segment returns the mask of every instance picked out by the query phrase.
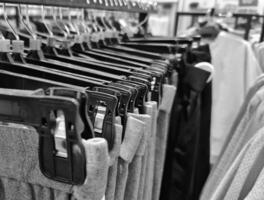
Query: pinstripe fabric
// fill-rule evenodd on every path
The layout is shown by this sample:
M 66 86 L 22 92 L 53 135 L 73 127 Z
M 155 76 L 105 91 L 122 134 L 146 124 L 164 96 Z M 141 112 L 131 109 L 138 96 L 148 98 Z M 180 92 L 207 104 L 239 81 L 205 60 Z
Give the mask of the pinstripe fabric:
M 202 200 L 206 200 L 210 199 L 211 195 L 214 193 L 215 189 L 238 154 L 245 144 L 256 132 L 264 124 L 258 121 L 259 116 L 257 116 L 257 111 L 260 107 L 261 102 L 264 100 L 264 88 L 261 88 L 252 98 L 248 104 L 245 112 L 238 124 L 238 126 L 236 127 L 231 140 L 228 144 L 219 161 L 212 171 L 207 181 L 200 198 Z

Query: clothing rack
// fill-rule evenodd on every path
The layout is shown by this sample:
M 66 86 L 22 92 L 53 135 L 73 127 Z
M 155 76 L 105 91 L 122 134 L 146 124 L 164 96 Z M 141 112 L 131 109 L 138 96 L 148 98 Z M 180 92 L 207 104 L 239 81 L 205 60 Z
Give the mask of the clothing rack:
M 252 27 L 251 26 L 251 25 L 253 18 L 263 18 L 264 21 L 264 16 L 264 15 L 254 14 L 249 14 L 235 13 L 231 16 L 234 18 L 235 18 L 235 27 L 237 27 L 239 17 L 240 18 L 245 18 L 247 22 L 246 25 L 245 30 L 244 39 L 248 40 L 249 38 L 249 34 Z M 178 30 L 178 26 L 180 17 L 185 16 L 191 16 L 192 18 L 192 22 L 194 22 L 194 17 L 197 17 L 204 16 L 208 13 L 204 12 L 177 12 L 175 16 L 175 24 L 174 35 L 176 35 Z M 264 22 L 262 24 L 262 29 L 260 38 L 260 42 L 262 42 L 264 38 Z M 219 14 L 215 16 L 222 16 Z
M 75 8 L 85 8 L 103 10 L 107 10 L 111 11 L 113 10 L 117 11 L 130 12 L 135 12 L 144 13 L 153 12 L 155 9 L 155 5 L 156 4 L 137 1 L 117 0 L 3 0 L 2 3 L 19 4 L 41 5 L 46 6 L 66 7 Z

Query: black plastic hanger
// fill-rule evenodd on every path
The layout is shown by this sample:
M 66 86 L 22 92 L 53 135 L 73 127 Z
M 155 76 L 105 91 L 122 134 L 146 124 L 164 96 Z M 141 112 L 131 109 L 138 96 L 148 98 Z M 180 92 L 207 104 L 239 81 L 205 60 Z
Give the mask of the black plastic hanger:
M 88 98 L 89 96 L 88 103 L 88 113 L 91 120 L 94 125 L 94 131 L 96 136 L 105 138 L 108 142 L 109 148 L 109 150 L 112 150 L 114 144 L 115 138 L 115 119 L 116 115 L 115 113 L 118 102 L 118 100 L 116 96 L 101 92 L 95 91 L 87 90 Z M 103 119 L 102 120 L 99 116 L 103 115 Z
M 0 94 L 0 100 L 1 104 L 0 113 L 0 120 L 6 122 L 21 123 L 35 127 L 37 132 L 39 133 L 39 163 L 41 172 L 47 177 L 53 180 L 75 185 L 80 185 L 84 183 L 86 176 L 86 161 L 85 150 L 81 140 L 81 133 L 83 130 L 83 125 L 80 119 L 79 108 L 79 104 L 75 99 L 62 97 L 56 97 L 20 95 Z M 60 137 L 52 133 L 55 129 L 56 123 L 55 119 L 50 117 L 51 112 L 56 113 L 59 109 L 65 116 L 66 131 L 64 137 L 60 136 Z M 53 141 L 64 141 L 65 145 L 63 147 Z
M 79 86 L 86 88 L 89 87 L 101 86 L 105 84 L 105 80 L 101 80 L 97 79 L 89 80 L 88 78 L 81 74 L 72 73 L 52 68 L 43 67 L 22 62 L 12 59 L 10 56 L 9 50 L 7 47 L 6 51 L 1 52 L 0 68 L 10 71 L 9 72 L 3 71 L 4 77 L 14 77 L 18 78 L 23 81 L 23 87 L 25 82 L 28 84 L 32 84 L 34 82 L 37 86 L 43 87 L 43 82 L 50 86 L 57 86 L 55 82 L 59 81 L 67 84 L 57 85 L 62 86 L 68 86 L 73 85 L 74 87 Z M 96 111 L 90 108 L 98 106 L 98 102 L 104 102 L 104 106 L 106 110 L 106 112 L 103 119 L 101 136 L 106 138 L 109 145 L 110 150 L 113 146 L 115 134 L 114 127 L 114 121 L 115 113 L 111 111 L 116 109 L 115 107 L 117 102 L 116 97 L 108 94 L 97 92 L 92 92 L 87 90 L 86 92 L 88 95 L 87 107 L 87 111 L 91 116 L 91 113 L 96 114 Z M 43 55 L 40 49 L 40 41 L 30 38 L 30 44 L 33 49 L 29 54 L 29 57 L 34 57 L 40 60 L 42 59 Z M 60 89 L 60 95 L 69 95 L 69 89 Z M 84 135 L 84 138 L 88 138 L 90 135 Z M 10 61 L 4 58 L 10 57 Z M 84 114 L 82 119 L 88 119 L 86 118 Z M 42 78 L 48 78 L 48 80 L 40 79 Z M 13 87 L 19 87 L 17 84 Z M 87 113 L 82 110 L 83 114 Z M 59 67 L 58 62 L 56 67 Z M 112 80 L 115 77 L 111 76 Z M 86 124 L 89 125 L 89 124 L 86 120 Z M 50 81 L 51 79 L 51 85 L 49 85 Z M 50 62 L 49 64 L 54 67 Z M 18 83 L 17 81 L 14 83 Z M 9 85 L 6 87 L 10 87 Z M 56 91 L 58 92 L 58 88 Z M 29 75 L 31 76 L 24 76 Z M 47 91 L 51 92 L 50 90 Z
M 94 137 L 93 126 L 87 114 L 87 109 L 88 111 L 87 105 L 88 107 L 88 102 L 89 98 L 85 91 L 87 90 L 85 89 L 78 89 L 62 87 L 51 87 L 44 91 L 47 96 L 58 96 L 74 98 L 74 99 L 78 100 L 80 106 L 79 107 L 79 111 L 82 121 L 84 125 L 84 130 L 81 134 L 81 137 L 84 139 L 89 139 Z
M 120 106 L 123 96 L 118 90 L 110 89 L 112 88 L 102 87 L 94 87 L 93 90 L 96 91 L 106 93 L 117 97 L 118 101 L 118 104 L 116 108 L 116 116 L 120 116 L 119 115 L 121 111 L 121 106 Z

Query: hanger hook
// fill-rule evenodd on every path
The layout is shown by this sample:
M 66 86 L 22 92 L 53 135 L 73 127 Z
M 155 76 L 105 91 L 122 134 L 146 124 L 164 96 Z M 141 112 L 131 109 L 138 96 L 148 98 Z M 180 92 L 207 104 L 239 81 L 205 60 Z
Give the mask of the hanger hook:
M 45 18 L 45 9 L 44 5 L 41 5 L 41 15 L 42 21 L 45 26 L 46 30 L 47 30 L 49 35 L 52 37 L 53 35 L 52 31 L 51 31 L 46 23 Z
M 11 25 L 8 19 L 7 13 L 6 10 L 6 3 L 3 3 L 3 9 L 4 19 L 6 23 L 7 23 L 11 30 L 11 31 L 15 37 L 17 41 L 18 39 L 19 41 L 19 37 L 15 30 Z
M 37 38 L 36 34 L 31 30 L 33 30 L 30 24 L 29 16 L 28 5 L 26 5 L 26 23 L 24 20 L 22 12 L 22 8 L 21 4 L 18 4 L 18 16 L 21 23 L 23 23 L 23 24 L 28 32 L 30 34 L 33 39 L 37 39 Z
M 60 14 L 60 10 L 61 12 L 60 8 L 52 7 L 53 17 L 54 22 L 57 24 L 57 26 L 61 31 L 64 35 L 65 38 L 67 38 L 67 32 L 61 28 L 58 24 L 57 18 L 58 14 L 61 19 Z
M 45 19 L 45 15 L 44 11 L 45 13 L 44 6 L 43 4 L 41 7 L 41 17 L 43 22 Z
M 59 7 L 59 17 L 62 22 L 63 20 L 63 11 L 61 7 Z M 70 31 L 68 27 L 63 23 L 64 28 L 67 35 L 70 35 Z
M 56 21 L 57 17 L 56 12 L 57 14 L 56 9 L 56 7 L 52 7 L 53 16 L 53 20 Z
M 0 32 L 0 36 L 1 40 L 6 40 L 1 31 Z

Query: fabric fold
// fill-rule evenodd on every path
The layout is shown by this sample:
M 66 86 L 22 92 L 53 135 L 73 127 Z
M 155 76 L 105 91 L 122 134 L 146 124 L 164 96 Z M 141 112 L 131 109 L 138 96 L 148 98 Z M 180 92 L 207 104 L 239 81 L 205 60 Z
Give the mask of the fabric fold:
M 122 134 L 122 126 L 119 124 L 115 124 L 116 131 L 116 135 L 114 147 L 110 153 L 110 164 L 108 172 L 107 186 L 106 188 L 105 199 L 108 200 L 114 200 L 116 184 L 117 170 L 117 159 L 120 153 L 121 142 Z
M 117 173 L 117 177 L 115 195 L 115 200 L 122 200 L 124 199 L 126 183 L 127 183 L 128 173 L 128 169 L 129 165 L 132 161 L 135 155 L 141 140 L 143 131 L 144 123 L 132 117 L 128 117 L 127 122 L 124 139 L 123 140 L 122 145 L 121 143 L 120 155 L 118 159 Z
M 150 115 L 151 117 L 151 130 L 149 140 L 148 150 L 147 161 L 147 168 L 144 185 L 144 190 L 143 199 L 146 200 L 150 200 L 152 197 L 152 192 L 154 176 L 154 172 L 155 154 L 156 132 L 157 130 L 157 102 L 151 101 L 152 102 L 147 102 L 145 106 L 146 110 L 146 114 Z
M 152 200 L 159 200 L 160 192 L 161 188 L 161 184 L 163 172 L 165 159 L 167 142 L 170 117 L 170 112 L 171 112 L 176 90 L 175 86 L 165 85 L 163 87 L 163 98 L 161 103 L 159 107 L 157 122 L 156 144 L 155 145 L 155 156 L 154 173 L 154 177 L 152 193 Z
M 148 115 L 137 114 L 129 113 L 129 116 L 132 116 L 137 119 L 143 122 L 144 126 L 141 140 L 139 146 L 135 155 L 130 165 L 129 166 L 128 180 L 126 186 L 124 200 L 137 200 L 140 184 L 142 165 L 143 157 L 145 153 L 146 149 L 147 141 L 147 133 L 148 135 L 147 128 L 147 123 L 150 123 L 150 116 Z
M 87 165 L 87 174 L 86 179 L 84 184 L 80 186 L 74 186 L 73 191 L 74 196 L 79 200 L 101 200 L 105 194 L 106 187 L 109 162 L 108 146 L 106 140 L 102 138 L 95 138 L 85 141 L 84 139 L 83 141 L 85 148 L 87 160 L 86 167 Z

